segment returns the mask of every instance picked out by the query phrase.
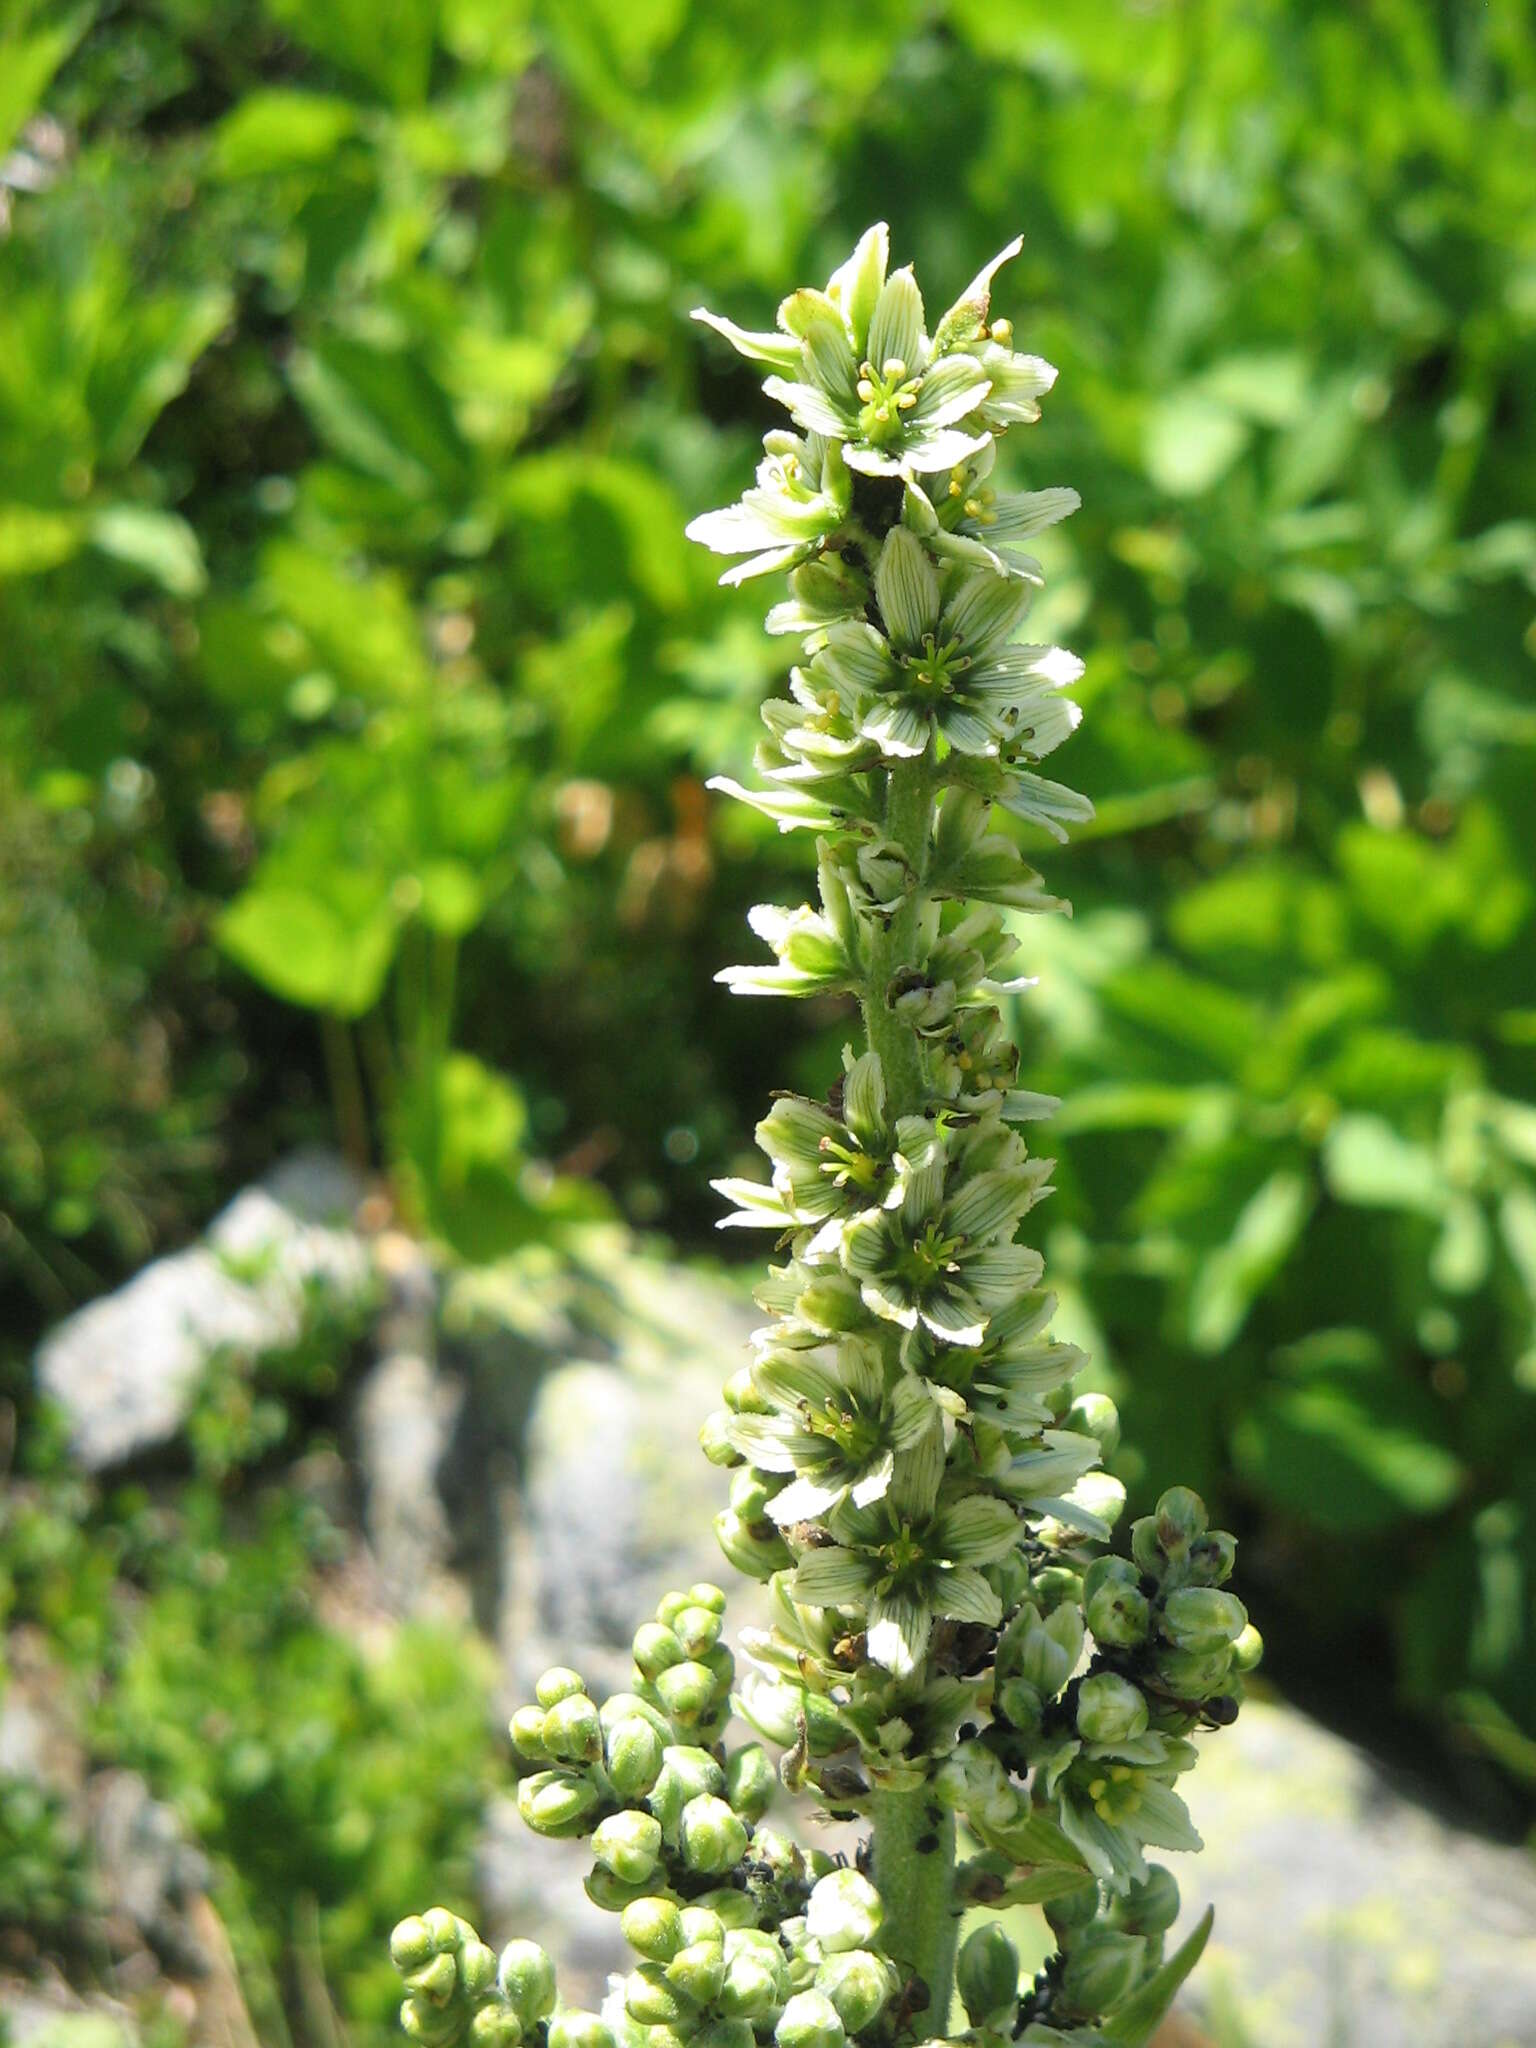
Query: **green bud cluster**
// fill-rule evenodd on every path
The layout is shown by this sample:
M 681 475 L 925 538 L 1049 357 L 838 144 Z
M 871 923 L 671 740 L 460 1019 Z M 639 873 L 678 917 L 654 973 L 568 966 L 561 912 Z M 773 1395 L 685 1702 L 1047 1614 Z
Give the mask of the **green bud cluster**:
M 756 1294 L 767 1320 L 701 1433 L 706 1456 L 730 1475 L 715 1533 L 730 1564 L 765 1586 L 766 1624 L 740 1636 L 750 1668 L 737 1685 L 714 1586 L 668 1594 L 634 1636 L 631 1688 L 597 1706 L 575 1672 L 550 1671 L 512 1721 L 522 1815 L 538 1833 L 591 1838 L 590 1896 L 621 1919 L 637 1961 L 600 2022 L 573 2021 L 560 2048 L 607 2048 L 588 2025 L 633 2048 L 838 2048 L 862 2035 L 888 2048 L 946 2028 L 956 1987 L 977 2040 L 1077 2041 L 1124 2024 L 1144 2041 L 1199 1941 L 1158 1969 L 1178 1892 L 1145 1850 L 1200 1846 L 1175 1783 L 1196 1759 L 1191 1734 L 1232 1719 L 1260 1642 L 1227 1584 L 1236 1546 L 1181 1487 L 1132 1527 L 1128 1556 L 1111 1550 L 1125 1490 L 1104 1468 L 1120 1439 L 1114 1403 L 1072 1385 L 1086 1357 L 1051 1331 L 1055 1305 L 1028 1219 L 1052 1188 L 1032 1132 L 1058 1105 L 1024 1086 L 1005 1020 L 1025 916 L 1066 910 L 1022 855 L 1017 822 L 1062 840 L 1093 806 L 1039 767 L 1076 729 L 1076 656 L 1020 637 L 1044 572 L 1028 543 L 1077 508 L 1072 489 L 1000 487 L 998 441 L 1036 419 L 1056 374 L 991 313 L 992 283 L 1013 242 L 931 327 L 911 269 L 891 270 L 886 228 L 873 227 L 824 287 L 793 292 L 769 332 L 698 316 L 768 374 L 763 390 L 788 411 L 740 503 L 694 521 L 691 536 L 738 561 L 723 582 L 789 572 L 765 628 L 800 645 L 785 695 L 765 704 L 753 786 L 712 785 L 815 846 L 816 901 L 756 907 L 748 921 L 774 958 L 720 976 L 738 994 L 845 1000 L 864 1027 L 827 1096 L 779 1095 L 756 1131 L 767 1175 L 721 1182 L 730 1226 L 768 1230 L 781 1256 Z M 411 2027 L 529 2026 L 530 1994 L 493 1985 L 469 1931 L 407 1955 Z M 761 1823 L 777 1779 L 873 1826 L 867 1869 L 833 1869 Z M 998 1927 L 982 1927 L 954 1954 L 961 1909 L 1045 1901 L 1059 1949 L 1022 1997 L 1017 1953 Z M 732 1708 L 783 1757 L 721 1745 Z M 954 1870 L 957 1818 L 979 1852 Z
M 510 2048 L 553 2031 L 543 2028 L 556 2005 L 555 1971 L 548 1955 L 532 1941 L 510 1942 L 498 1958 L 467 1923 L 441 1906 L 398 1923 L 391 1937 L 391 1956 L 408 1990 L 400 2015 L 404 2033 L 427 2048 L 453 2048 L 462 2041 L 474 2048 Z M 570 2015 L 589 2022 L 584 2033 L 567 2026 L 562 2048 L 615 2048 L 611 2035 L 594 2016 Z

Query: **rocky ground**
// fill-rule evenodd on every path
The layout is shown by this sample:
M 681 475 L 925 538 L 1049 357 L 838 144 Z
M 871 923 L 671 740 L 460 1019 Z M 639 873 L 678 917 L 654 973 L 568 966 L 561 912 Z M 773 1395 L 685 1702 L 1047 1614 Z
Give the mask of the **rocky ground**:
M 75 1457 L 90 1471 L 106 1472 L 175 1438 L 207 1354 L 222 1344 L 288 1343 L 317 1286 L 338 1293 L 371 1317 L 370 1361 L 350 1394 L 350 1428 L 362 1504 L 354 1558 L 331 1591 L 335 1625 L 367 1635 L 422 1610 L 472 1616 L 498 1646 L 506 1707 L 527 1696 L 534 1674 L 557 1656 L 603 1684 L 622 1681 L 628 1636 L 665 1586 L 725 1574 L 708 1533 L 721 1479 L 696 1453 L 696 1431 L 753 1320 L 745 1300 L 722 1282 L 642 1256 L 618 1234 L 589 1241 L 579 1275 L 526 1268 L 443 1284 L 417 1246 L 356 1221 L 361 1191 L 328 1159 L 301 1158 L 229 1207 L 200 1246 L 163 1261 L 60 1327 L 38 1357 L 39 1380 L 68 1417 Z M 1226 2048 L 1536 2048 L 1536 1864 L 1462 1833 L 1408 1800 L 1367 1757 L 1275 1700 L 1259 1698 L 1209 1750 L 1189 1802 L 1209 1848 L 1179 1871 L 1191 1915 L 1214 1900 L 1217 1934 L 1168 2048 L 1209 2035 Z M 44 1663 L 13 1636 L 6 1649 L 12 1680 L 0 1700 L 0 1769 L 66 1788 L 85 1816 L 123 1946 L 150 1972 L 185 1962 L 195 2036 L 222 2048 L 253 2046 L 198 1848 L 131 1773 L 89 1773 L 68 1728 L 58 1725 Z M 578 1851 L 530 1836 L 503 1795 L 487 1811 L 479 1868 L 489 1939 L 531 1931 L 558 1953 L 569 1993 L 594 1995 L 619 1959 L 614 1923 L 585 1904 Z M 13 2040 L 41 2048 L 108 2048 L 132 2038 L 127 2012 L 36 1983 L 0 1985 L 0 2007 Z

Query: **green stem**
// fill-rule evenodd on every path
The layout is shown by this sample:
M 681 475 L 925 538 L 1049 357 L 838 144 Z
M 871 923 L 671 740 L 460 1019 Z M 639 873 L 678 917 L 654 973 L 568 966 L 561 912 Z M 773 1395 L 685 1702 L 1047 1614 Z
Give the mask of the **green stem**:
M 934 1798 L 930 1786 L 875 1794 L 871 1810 L 874 1822 L 872 1877 L 884 1905 L 881 1942 L 895 1961 L 921 1979 L 928 1989 L 929 2003 L 916 2022 L 922 2038 L 946 2036 L 953 1995 L 959 1912 L 953 1897 L 956 1836 L 954 1815 Z
M 886 926 L 874 930 L 870 944 L 869 978 L 861 1006 L 870 1046 L 879 1056 L 885 1084 L 887 1114 L 893 1118 L 920 1112 L 926 1100 L 927 1086 L 923 1052 L 916 1033 L 891 1011 L 885 998 L 898 971 L 913 964 L 918 920 L 924 896 L 919 883 L 926 871 L 933 802 L 932 761 L 929 755 L 896 763 L 888 773 L 885 832 L 907 859 L 915 884 Z

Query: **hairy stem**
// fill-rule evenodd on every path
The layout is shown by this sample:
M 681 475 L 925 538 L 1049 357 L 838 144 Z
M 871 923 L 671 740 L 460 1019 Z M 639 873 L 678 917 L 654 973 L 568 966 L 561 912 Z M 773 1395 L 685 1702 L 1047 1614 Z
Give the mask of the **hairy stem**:
M 877 1793 L 872 1806 L 874 1824 L 872 1877 L 883 1903 L 882 1942 L 892 1957 L 924 1981 L 930 2000 L 917 2025 L 923 2037 L 946 2035 L 953 1996 L 959 1910 L 953 1897 L 956 1833 L 954 1815 L 935 1800 L 930 1787 L 920 1786 L 916 1790 Z
M 926 1091 L 922 1051 L 916 1033 L 890 1010 L 886 994 L 899 969 L 913 965 L 917 923 L 922 904 L 921 879 L 926 870 L 933 799 L 931 756 L 896 763 L 889 772 L 885 828 L 887 836 L 907 858 L 914 880 L 908 895 L 885 927 L 875 929 L 870 946 L 869 981 L 861 1004 L 869 1044 L 879 1057 L 885 1082 L 888 1114 L 894 1117 L 915 1114 L 923 1107 Z

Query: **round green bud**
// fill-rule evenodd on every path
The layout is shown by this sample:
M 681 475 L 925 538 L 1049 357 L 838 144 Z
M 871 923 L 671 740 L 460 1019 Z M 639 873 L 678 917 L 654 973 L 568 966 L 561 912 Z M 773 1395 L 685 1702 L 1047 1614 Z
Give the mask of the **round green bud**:
M 654 1681 L 657 1693 L 667 1713 L 680 1725 L 687 1726 L 700 1720 L 715 1702 L 717 1691 L 716 1675 L 704 1664 L 690 1659 L 661 1670 Z
M 492 2003 L 481 2006 L 470 2019 L 466 2039 L 471 2048 L 518 2048 L 524 2033 L 522 2024 L 514 2013 L 504 2006 Z
M 868 1949 L 854 1949 L 827 1956 L 816 1971 L 814 1987 L 831 2001 L 848 2035 L 853 2035 L 870 2026 L 900 1986 L 895 1967 L 884 1957 Z
M 1079 1607 L 1081 1603 L 1081 1575 L 1066 1565 L 1051 1565 L 1034 1572 L 1029 1589 L 1030 1600 L 1046 1616 L 1063 1606 Z
M 599 1761 L 603 1752 L 602 1731 L 596 1704 L 584 1694 L 571 1694 L 546 1711 L 542 1729 L 543 1744 L 550 1756 L 560 1762 L 581 1764 Z
M 521 1780 L 517 1789 L 518 1810 L 525 1823 L 536 1833 L 555 1836 L 578 1832 L 583 1820 L 598 1802 L 598 1791 L 588 1778 L 565 1771 L 552 1769 L 535 1773 Z
M 537 1703 L 547 1711 L 569 1697 L 587 1694 L 586 1683 L 577 1672 L 565 1667 L 553 1667 L 541 1676 L 534 1687 Z
M 725 1972 L 725 1959 L 722 1943 L 717 1940 L 692 1943 L 680 1950 L 665 1966 L 667 1982 L 695 2007 L 700 2009 L 713 2003 L 723 1983 Z
M 395 1967 L 403 1974 L 419 1968 L 435 1954 L 435 1946 L 425 1921 L 419 1916 L 412 1916 L 397 1923 L 390 1937 L 390 1954 Z
M 815 1989 L 798 1992 L 787 2002 L 776 2026 L 774 2038 L 780 2048 L 842 2048 L 846 2037 L 842 2022 L 830 1998 Z
M 1145 1642 L 1151 1630 L 1151 1606 L 1137 1586 L 1120 1583 L 1103 1583 L 1085 1605 L 1085 1618 L 1096 1641 L 1105 1647 L 1130 1648 Z
M 636 1717 L 648 1723 L 664 1742 L 672 1741 L 672 1732 L 669 1722 L 656 1705 L 632 1691 L 621 1691 L 608 1696 L 599 1711 L 600 1724 L 606 1733 L 623 1721 Z
M 1155 1516 L 1137 1518 L 1131 1525 L 1131 1551 L 1134 1562 L 1141 1572 L 1160 1581 L 1167 1570 L 1168 1563 L 1158 1539 L 1158 1526 Z
M 755 1930 L 757 1926 L 757 1910 L 749 1894 L 728 1883 L 699 1894 L 694 1902 L 695 1908 L 710 1910 L 719 1922 L 729 1943 L 731 1932 L 739 1930 Z
M 549 2022 L 547 2038 L 548 2048 L 617 2048 L 611 2027 L 598 2015 L 581 2009 L 567 2009 L 556 2014 Z
M 998 1717 L 1014 1728 L 1027 1735 L 1037 1732 L 1043 1720 L 1043 1705 L 1039 1693 L 1023 1678 L 1010 1678 L 995 1687 L 994 1710 Z
M 1180 1904 L 1179 1888 L 1173 1875 L 1165 1866 L 1148 1865 L 1148 1875 L 1112 1902 L 1114 1922 L 1124 1931 L 1154 1938 L 1167 1932 L 1177 1920 Z
M 605 1767 L 616 1794 L 625 1801 L 640 1800 L 651 1790 L 662 1767 L 664 1748 L 662 1739 L 648 1722 L 635 1715 L 618 1722 L 608 1730 L 604 1746 Z
M 879 1892 L 867 1879 L 850 1867 L 834 1871 L 817 1882 L 812 1890 L 806 1907 L 806 1923 L 810 1935 L 828 1954 L 872 1946 L 878 1934 L 884 1911 Z
M 446 2010 L 422 1996 L 412 1995 L 405 2000 L 400 2009 L 399 2022 L 402 2032 L 412 2041 L 422 2044 L 422 2048 L 446 2048 L 460 2038 L 463 2028 L 462 2013 L 455 2009 Z
M 1014 1550 L 1001 1559 L 988 1564 L 984 1569 L 986 1577 L 998 1595 L 1005 1613 L 1013 1609 L 1028 1591 L 1030 1582 L 1029 1564 L 1020 1550 Z
M 660 1622 L 644 1622 L 637 1630 L 633 1640 L 632 1651 L 636 1668 L 646 1680 L 654 1681 L 662 1671 L 684 1662 L 688 1654 L 671 1628 Z
M 434 1952 L 457 1949 L 464 1940 L 474 1938 L 474 1929 L 445 1907 L 432 1907 L 421 1918 Z
M 625 2010 L 632 2021 L 643 2027 L 675 2027 L 689 2017 L 689 2002 L 669 1983 L 661 1966 L 645 1962 L 624 1980 L 623 1994 Z
M 673 1744 L 666 1749 L 664 1761 L 665 1770 L 677 1783 L 682 1790 L 684 1801 L 706 1794 L 720 1794 L 725 1788 L 725 1774 L 720 1762 L 707 1750 L 693 1745 Z
M 621 1931 L 626 1941 L 646 1960 L 665 1964 L 684 1944 L 681 1911 L 673 1901 L 662 1897 L 652 1896 L 637 1900 L 623 1910 L 620 1921 Z
M 626 1810 L 604 1819 L 593 1832 L 591 1845 L 595 1860 L 625 1884 L 641 1884 L 652 1876 L 661 1857 L 662 1831 L 659 1823 L 651 1814 L 635 1810 Z
M 733 1473 L 729 1493 L 729 1506 L 746 1522 L 755 1523 L 764 1519 L 768 1505 L 779 1485 L 778 1476 L 765 1474 L 750 1466 L 744 1465 Z
M 746 1828 L 725 1800 L 712 1795 L 704 1795 L 688 1802 L 683 1809 L 680 1821 L 680 1844 L 684 1861 L 690 1870 L 707 1875 L 720 1874 L 735 1867 L 746 1853 L 748 1837 Z
M 531 1703 L 518 1708 L 509 1721 L 509 1735 L 518 1755 L 528 1762 L 546 1764 L 551 1760 L 543 1739 L 543 1727 L 546 1716 L 545 1709 Z
M 1120 1555 L 1104 1554 L 1092 1560 L 1083 1573 L 1081 1583 L 1081 1604 L 1086 1608 L 1105 1585 L 1118 1585 L 1137 1587 L 1141 1574 L 1132 1561 Z
M 727 1936 L 725 1951 L 725 1973 L 716 2004 L 722 2015 L 755 2023 L 765 2021 L 775 2015 L 788 1995 L 789 1986 L 781 1951 L 773 1938 L 753 1930 L 735 1930 Z
M 498 1963 L 496 1955 L 487 1945 L 476 1938 L 463 1944 L 458 1956 L 458 1972 L 461 1989 L 470 1997 L 479 1997 L 488 1992 L 497 1981 Z
M 1262 1660 L 1264 1645 L 1260 1631 L 1249 1621 L 1232 1646 L 1232 1667 L 1240 1673 L 1248 1673 L 1255 1669 Z
M 1018 1647 L 1018 1673 L 1046 1700 L 1054 1698 L 1066 1684 L 1081 1654 L 1084 1634 L 1081 1613 L 1076 1607 L 1063 1604 L 1044 1617 L 1026 1621 Z M 1020 1612 L 1028 1617 L 1032 1611 L 1026 1608 Z
M 696 1903 L 682 1908 L 681 1925 L 685 1944 L 712 1943 L 718 1945 L 723 1944 L 725 1932 L 724 1924 L 713 1909 Z
M 1235 1538 L 1228 1532 L 1221 1530 L 1210 1530 L 1192 1540 L 1185 1564 L 1190 1577 L 1197 1584 L 1215 1586 L 1222 1584 L 1230 1577 L 1235 1566 L 1237 1546 Z
M 734 1752 L 726 1762 L 726 1795 L 733 1809 L 746 1821 L 755 1822 L 768 1810 L 777 1786 L 777 1773 L 761 1744 L 751 1743 Z
M 690 1605 L 704 1608 L 722 1618 L 727 1608 L 727 1596 L 724 1590 L 712 1582 L 700 1581 L 692 1584 L 687 1590 L 687 1599 Z
M 719 1547 L 729 1563 L 744 1576 L 765 1582 L 775 1572 L 790 1567 L 794 1562 L 793 1554 L 776 1530 L 770 1534 L 762 1533 L 733 1509 L 727 1508 L 714 1517 L 713 1527 Z
M 555 1967 L 550 1957 L 537 1943 L 526 1939 L 514 1939 L 503 1948 L 496 1969 L 496 1981 L 503 1997 L 528 2029 L 554 2011 L 557 1992 Z
M 1162 1633 L 1176 1648 L 1198 1654 L 1227 1648 L 1237 1641 L 1247 1624 L 1247 1613 L 1239 1599 L 1214 1587 L 1184 1586 L 1167 1595 L 1161 1614 Z
M 730 1442 L 729 1434 L 731 1419 L 729 1411 L 722 1409 L 710 1412 L 699 1432 L 699 1440 L 706 1459 L 713 1465 L 724 1468 L 740 1466 L 743 1462 L 741 1455 Z
M 1069 2011 L 1084 2018 L 1100 2017 L 1130 1994 L 1142 1973 L 1146 1946 L 1144 1938 L 1101 1924 L 1084 1929 L 1076 1941 L 1067 1949 L 1060 1982 L 1061 2000 Z
M 1165 1491 L 1156 1504 L 1155 1519 L 1158 1543 L 1164 1554 L 1171 1560 L 1179 1560 L 1185 1557 L 1192 1542 L 1207 1531 L 1208 1517 L 1204 1502 L 1188 1487 L 1175 1487 Z
M 758 1392 L 750 1366 L 743 1366 L 728 1378 L 722 1390 L 725 1406 L 734 1414 L 767 1414 L 772 1412 L 771 1407 Z
M 413 1993 L 435 2006 L 444 2006 L 458 1989 L 459 1977 L 456 1955 L 450 1952 L 435 1954 L 429 1961 L 411 1972 L 407 1980 Z
M 679 1611 L 672 1624 L 673 1633 L 685 1654 L 690 1658 L 701 1659 L 714 1649 L 720 1638 L 722 1629 L 722 1615 L 711 1609 L 691 1604 Z
M 1018 2002 L 1020 1965 L 1018 1951 L 995 1920 L 975 1928 L 962 1946 L 956 1966 L 956 1985 L 972 2026 L 982 2027 L 991 2019 L 1000 2020 L 1005 2014 L 1011 2019 Z
M 1044 1916 L 1061 1945 L 1066 1946 L 1097 1918 L 1099 1907 L 1099 1892 L 1097 1884 L 1091 1880 L 1086 1881 L 1052 1897 L 1043 1905 Z
M 1106 1460 L 1112 1458 L 1120 1440 L 1120 1420 L 1115 1403 L 1107 1395 L 1100 1393 L 1082 1393 L 1073 1400 L 1064 1421 L 1067 1429 L 1097 1440 L 1101 1455 Z
M 690 2048 L 755 2048 L 755 2036 L 751 2024 L 744 2020 L 722 2015 L 713 2020 L 692 2037 Z
M 1127 1680 L 1107 1671 L 1085 1678 L 1079 1690 L 1075 1725 L 1085 1741 L 1098 1744 L 1114 1744 L 1131 1740 L 1145 1732 L 1148 1724 L 1148 1706 L 1142 1691 Z
M 1184 1651 L 1165 1646 L 1158 1650 L 1154 1659 L 1155 1670 L 1162 1687 L 1178 1699 L 1192 1701 L 1204 1700 L 1224 1691 L 1230 1680 L 1232 1653 L 1230 1646 L 1207 1652 Z

